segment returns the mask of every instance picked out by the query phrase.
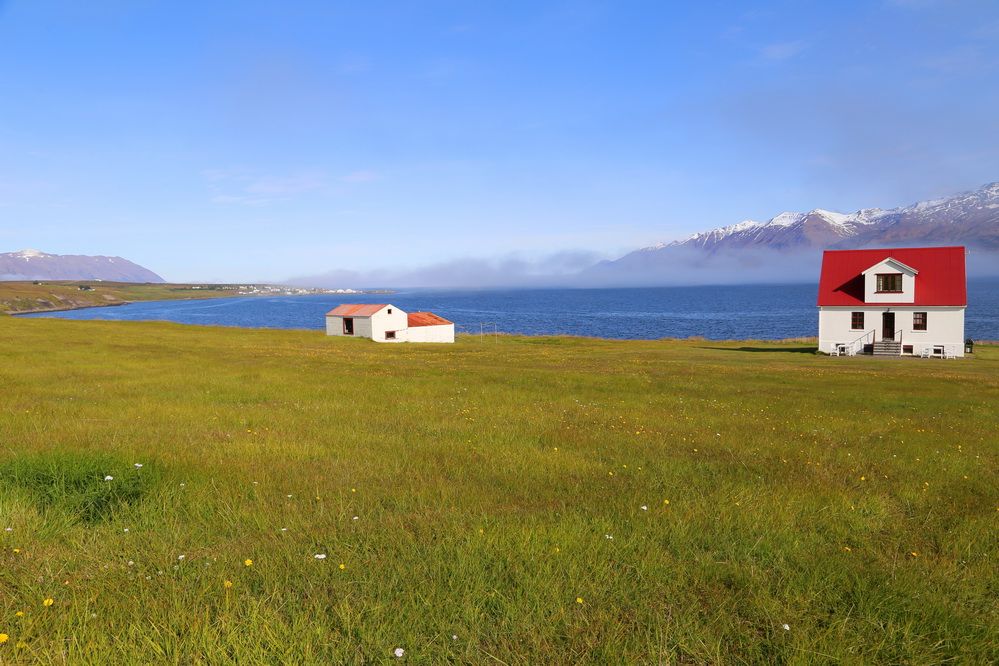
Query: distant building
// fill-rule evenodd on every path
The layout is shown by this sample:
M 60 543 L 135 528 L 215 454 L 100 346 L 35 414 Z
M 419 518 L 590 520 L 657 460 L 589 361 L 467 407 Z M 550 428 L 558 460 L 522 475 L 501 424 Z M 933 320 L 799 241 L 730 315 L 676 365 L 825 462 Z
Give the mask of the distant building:
M 421 342 L 454 343 L 454 324 L 432 313 L 426 312 L 407 313 L 390 304 L 343 304 L 326 313 L 326 335 L 337 336 L 364 337 L 379 342 Z
M 964 355 L 964 323 L 966 304 L 965 247 L 933 247 L 826 251 L 823 256 L 818 298 L 820 351 L 833 354 L 909 355 L 959 357 Z

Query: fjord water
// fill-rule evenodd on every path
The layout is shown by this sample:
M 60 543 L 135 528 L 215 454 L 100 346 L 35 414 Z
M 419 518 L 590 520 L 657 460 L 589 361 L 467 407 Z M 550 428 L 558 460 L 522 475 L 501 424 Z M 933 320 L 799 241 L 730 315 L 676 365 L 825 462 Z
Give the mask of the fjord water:
M 561 334 L 626 339 L 703 336 L 708 339 L 777 339 L 817 335 L 816 285 L 809 284 L 599 289 L 539 289 L 456 291 L 413 290 L 386 294 L 333 294 L 280 297 L 241 297 L 200 300 L 142 302 L 121 306 L 29 315 L 77 319 L 132 320 L 161 320 L 190 324 L 262 328 L 323 329 L 325 312 L 342 303 L 365 302 L 389 302 L 406 311 L 433 311 L 456 323 L 457 332 L 476 333 L 482 331 L 537 335 Z M 976 339 L 999 339 L 999 279 L 970 280 L 965 334 Z

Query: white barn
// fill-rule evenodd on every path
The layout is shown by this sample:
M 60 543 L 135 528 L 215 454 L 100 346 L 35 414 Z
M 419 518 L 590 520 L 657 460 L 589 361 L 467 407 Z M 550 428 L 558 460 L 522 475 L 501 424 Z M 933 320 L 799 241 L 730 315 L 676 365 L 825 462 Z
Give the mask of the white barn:
M 326 334 L 332 336 L 363 337 L 379 342 L 427 342 L 454 343 L 454 324 L 432 313 L 426 312 L 408 313 L 390 304 L 341 304 L 326 314 Z
M 964 321 L 966 305 L 965 249 L 961 247 L 936 247 L 826 251 L 823 256 L 818 298 L 819 314 L 819 348 L 822 352 L 839 355 L 859 354 L 959 357 L 964 355 Z

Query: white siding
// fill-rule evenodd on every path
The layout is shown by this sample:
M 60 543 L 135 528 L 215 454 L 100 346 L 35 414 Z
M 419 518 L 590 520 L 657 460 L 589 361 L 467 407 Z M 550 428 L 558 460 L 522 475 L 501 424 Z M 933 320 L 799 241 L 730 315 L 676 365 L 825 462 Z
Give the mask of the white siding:
M 403 342 L 407 340 L 408 314 L 394 306 L 389 305 L 373 315 L 369 318 L 370 332 L 364 337 L 369 337 L 378 342 Z M 395 339 L 387 339 L 385 333 L 389 331 L 395 331 L 396 335 Z
M 899 265 L 890 258 L 885 260 L 866 270 L 863 274 L 865 278 L 865 303 L 913 303 L 915 298 L 916 281 L 918 277 L 910 270 Z M 877 293 L 877 277 L 878 273 L 889 274 L 902 273 L 902 293 Z
M 415 342 L 440 343 L 453 343 L 455 338 L 454 324 L 444 324 L 440 325 L 424 326 L 413 327 L 409 329 L 409 342 Z
M 819 350 L 828 354 L 835 344 L 870 344 L 882 338 L 882 313 L 888 311 L 895 312 L 895 330 L 901 330 L 901 342 L 903 346 L 913 345 L 913 354 L 918 355 L 925 346 L 947 345 L 960 356 L 964 356 L 964 318 L 965 308 L 961 306 L 908 306 L 885 306 L 820 307 L 819 318 Z M 927 312 L 927 331 L 913 330 L 913 312 Z M 865 312 L 864 330 L 851 330 L 852 312 Z

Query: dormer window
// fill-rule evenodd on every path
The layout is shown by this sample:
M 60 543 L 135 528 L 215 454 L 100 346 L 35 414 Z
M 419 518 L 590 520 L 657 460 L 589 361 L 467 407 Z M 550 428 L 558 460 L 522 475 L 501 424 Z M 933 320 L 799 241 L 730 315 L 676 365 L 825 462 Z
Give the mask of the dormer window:
M 902 293 L 902 273 L 894 273 L 892 274 L 877 274 L 877 293 Z

